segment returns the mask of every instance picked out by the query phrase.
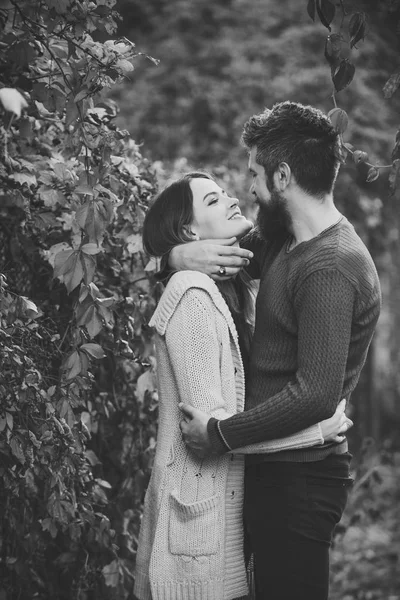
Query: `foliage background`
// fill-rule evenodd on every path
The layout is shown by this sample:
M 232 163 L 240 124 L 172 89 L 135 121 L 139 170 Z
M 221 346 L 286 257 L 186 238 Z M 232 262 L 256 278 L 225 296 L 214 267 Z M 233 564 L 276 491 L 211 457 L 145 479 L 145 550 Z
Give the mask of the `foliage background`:
M 119 0 L 38 0 L 17 2 L 0 0 L 1 95 L 3 88 L 19 89 L 29 105 L 20 118 L 9 110 L 3 113 L 0 179 L 0 337 L 0 500 L 2 515 L 0 534 L 0 598 L 47 599 L 132 598 L 132 578 L 143 495 L 149 477 L 156 436 L 157 407 L 151 334 L 146 325 L 160 291 L 152 276 L 154 266 L 141 253 L 140 228 L 148 200 L 167 179 L 190 166 L 208 168 L 243 200 L 244 208 L 251 216 L 244 153 L 238 143 L 241 127 L 249 115 L 286 98 L 316 105 L 328 112 L 333 107 L 331 73 L 323 52 L 328 29 L 307 15 L 307 1 L 292 0 Z M 400 600 L 399 378 L 400 272 L 398 191 L 389 189 L 387 170 L 373 183 L 366 183 L 366 165 L 355 165 L 350 155 L 340 174 L 336 194 L 338 204 L 368 244 L 378 268 L 384 293 L 384 309 L 363 376 L 351 402 L 355 426 L 350 435 L 357 484 L 335 541 L 333 557 L 331 600 Z M 335 96 L 350 117 L 344 140 L 369 153 L 372 164 L 390 164 L 397 156 L 396 141 L 400 95 L 383 98 L 382 87 L 399 64 L 399 2 L 393 0 L 336 2 L 335 32 L 340 26 L 340 5 L 351 11 L 365 11 L 369 18 L 367 35 L 344 55 L 357 66 L 353 82 Z M 158 67 L 140 51 L 162 60 Z M 389 175 L 396 184 L 396 168 Z

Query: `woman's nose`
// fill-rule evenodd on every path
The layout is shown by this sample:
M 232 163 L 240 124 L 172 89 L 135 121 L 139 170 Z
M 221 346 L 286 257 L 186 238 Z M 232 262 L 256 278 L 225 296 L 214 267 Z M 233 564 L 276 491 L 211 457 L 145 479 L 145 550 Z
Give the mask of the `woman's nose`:
M 239 205 L 237 204 L 239 204 L 239 200 L 237 198 L 231 197 L 229 198 L 230 202 L 229 204 L 231 208 L 232 207 Z

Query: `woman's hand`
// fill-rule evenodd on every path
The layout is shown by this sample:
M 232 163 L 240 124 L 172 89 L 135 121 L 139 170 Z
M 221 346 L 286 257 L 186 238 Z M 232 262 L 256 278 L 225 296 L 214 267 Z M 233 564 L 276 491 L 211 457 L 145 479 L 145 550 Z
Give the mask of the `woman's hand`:
M 325 442 L 340 442 L 344 440 L 344 434 L 353 426 L 353 422 L 349 419 L 347 417 L 345 413 L 346 403 L 346 399 L 343 399 L 338 405 L 336 410 L 333 416 L 325 420 L 320 423 L 321 431 Z

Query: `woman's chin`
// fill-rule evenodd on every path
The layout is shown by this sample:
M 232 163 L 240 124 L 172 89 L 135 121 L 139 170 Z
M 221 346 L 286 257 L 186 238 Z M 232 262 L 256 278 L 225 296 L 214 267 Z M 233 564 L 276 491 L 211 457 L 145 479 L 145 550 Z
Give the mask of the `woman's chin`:
M 238 239 L 240 239 L 248 233 L 254 226 L 254 224 L 250 221 L 246 219 L 245 219 L 243 223 L 240 224 L 240 228 L 238 225 L 237 232 L 232 234 L 234 236 Z

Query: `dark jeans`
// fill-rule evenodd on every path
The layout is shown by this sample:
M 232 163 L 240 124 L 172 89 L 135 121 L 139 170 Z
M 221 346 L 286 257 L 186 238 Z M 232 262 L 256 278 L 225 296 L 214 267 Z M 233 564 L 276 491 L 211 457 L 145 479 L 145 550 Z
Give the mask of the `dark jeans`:
M 256 600 L 327 600 L 329 587 L 329 552 L 333 532 L 343 513 L 352 481 L 349 475 L 350 453 L 339 455 L 331 455 L 323 460 L 309 463 L 279 462 L 265 462 L 246 466 L 244 516 L 251 549 L 254 554 L 256 591 Z

